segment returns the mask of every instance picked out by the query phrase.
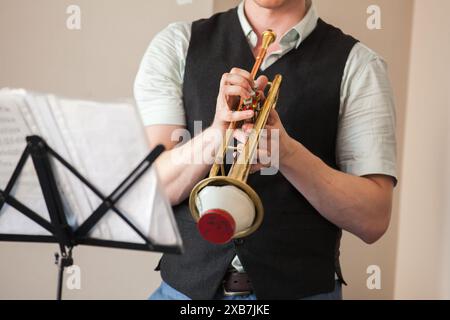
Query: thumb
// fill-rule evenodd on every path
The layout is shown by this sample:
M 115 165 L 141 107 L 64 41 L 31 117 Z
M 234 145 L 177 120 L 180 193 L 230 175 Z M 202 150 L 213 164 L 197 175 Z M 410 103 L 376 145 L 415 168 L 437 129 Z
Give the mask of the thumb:
M 269 116 L 267 122 L 267 126 L 273 126 L 277 124 L 278 122 L 282 122 L 281 121 L 277 112 L 275 109 L 272 109 L 269 114 Z

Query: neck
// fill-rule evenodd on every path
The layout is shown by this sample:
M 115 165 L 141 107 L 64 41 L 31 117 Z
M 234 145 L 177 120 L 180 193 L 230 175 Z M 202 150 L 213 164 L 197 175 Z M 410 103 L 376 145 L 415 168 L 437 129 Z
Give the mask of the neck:
M 260 39 L 263 32 L 271 28 L 277 35 L 277 43 L 282 35 L 283 35 L 305 17 L 307 10 L 305 0 L 296 0 L 286 1 L 278 7 L 272 8 L 261 7 L 255 0 L 246 0 L 244 4 L 244 10 L 247 18 L 250 24 Z

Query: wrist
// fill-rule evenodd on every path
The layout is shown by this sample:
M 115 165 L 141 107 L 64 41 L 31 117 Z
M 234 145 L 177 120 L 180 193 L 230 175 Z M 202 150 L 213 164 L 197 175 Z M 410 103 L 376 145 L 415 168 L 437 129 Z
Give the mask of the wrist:
M 298 150 L 299 144 L 297 141 L 289 136 L 287 136 L 284 140 L 280 149 L 280 168 L 289 165 L 293 160 Z

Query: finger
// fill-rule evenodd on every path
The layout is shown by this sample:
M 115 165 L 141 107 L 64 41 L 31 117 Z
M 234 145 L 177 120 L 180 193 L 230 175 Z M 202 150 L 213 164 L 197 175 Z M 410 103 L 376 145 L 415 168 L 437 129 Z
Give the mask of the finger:
M 230 75 L 231 74 L 239 75 L 245 78 L 249 81 L 253 88 L 254 86 L 254 82 L 249 71 L 238 68 L 234 68 L 230 71 Z
M 225 85 L 222 89 L 222 93 L 226 96 L 239 96 L 245 99 L 249 99 L 251 96 L 251 95 L 248 90 L 247 90 L 240 86 L 234 85 Z
M 246 111 L 236 111 L 226 110 L 221 117 L 221 120 L 227 122 L 235 122 L 244 120 L 249 119 L 253 117 L 254 113 L 252 110 Z
M 254 164 L 256 165 L 252 165 L 250 169 L 250 174 L 253 174 L 260 171 L 263 167 L 261 164 Z
M 264 91 L 269 81 L 267 77 L 263 75 L 259 77 L 258 78 L 255 82 L 256 87 L 261 91 Z
M 251 81 L 247 78 L 239 74 L 233 74 L 229 73 L 223 75 L 222 80 L 221 82 L 222 86 L 227 85 L 235 85 L 240 86 L 251 92 L 253 91 L 253 87 Z
M 266 99 L 264 91 L 268 84 L 268 78 L 265 76 L 260 76 L 255 82 L 255 84 L 258 94 L 259 95 L 262 102 Z

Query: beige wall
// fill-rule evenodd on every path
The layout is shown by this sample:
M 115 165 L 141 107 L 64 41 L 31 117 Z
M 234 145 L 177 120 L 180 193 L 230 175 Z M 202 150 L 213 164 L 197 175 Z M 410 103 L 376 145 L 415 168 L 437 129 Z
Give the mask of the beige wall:
M 408 0 L 396 1 L 384 0 L 380 1 L 364 0 L 348 0 L 344 1 L 322 0 L 315 0 L 320 14 L 324 19 L 340 27 L 346 32 L 351 34 L 383 56 L 388 63 L 391 81 L 394 89 L 398 120 L 397 129 L 398 143 L 402 145 L 408 74 L 413 1 Z M 344 289 L 345 297 L 351 299 L 392 299 L 394 290 L 396 246 L 398 223 L 398 188 L 394 201 L 393 217 L 390 228 L 385 236 L 374 245 L 368 246 L 355 237 L 345 233 L 342 245 L 342 262 L 345 276 L 350 285 Z M 382 29 L 372 31 L 367 29 L 366 24 L 368 6 L 373 4 L 379 5 L 382 11 Z M 369 265 L 376 265 L 381 268 L 382 276 L 382 290 L 368 290 L 366 284 L 367 275 L 366 270 Z M 400 151 L 398 162 L 400 166 L 402 155 Z
M 192 5 L 178 6 L 175 0 L 23 0 L 0 0 L 0 86 L 18 87 L 70 96 L 97 99 L 112 99 L 132 96 L 133 83 L 140 61 L 149 42 L 156 33 L 171 22 L 198 19 L 213 14 L 213 0 L 194 0 Z M 82 269 L 82 291 L 66 291 L 66 298 L 143 299 L 160 283 L 159 273 L 152 271 L 158 260 L 159 254 L 81 247 L 74 250 L 75 260 Z M 55 298 L 56 268 L 53 263 L 53 254 L 57 248 L 51 245 L 17 244 L 0 243 L 0 299 L 19 298 Z M 83 28 L 79 31 L 69 31 L 66 27 L 66 7 L 71 4 L 78 4 L 81 8 Z
M 189 20 L 208 16 L 214 11 L 224 10 L 239 2 L 235 0 L 194 0 L 192 4 L 178 7 L 175 0 L 148 1 L 102 0 L 0 0 L 0 86 L 24 87 L 30 89 L 78 97 L 97 99 L 111 99 L 131 96 L 134 77 L 141 57 L 152 36 L 170 22 L 180 20 Z M 394 297 L 394 287 L 397 298 L 407 296 L 409 280 L 426 279 L 422 271 L 426 266 L 424 262 L 405 274 L 410 262 L 419 262 L 420 254 L 413 255 L 408 242 L 412 235 L 420 234 L 421 212 L 412 200 L 418 201 L 420 193 L 419 177 L 424 178 L 424 174 L 416 177 L 415 163 L 411 159 L 420 158 L 425 171 L 427 159 L 413 145 L 417 139 L 423 142 L 425 150 L 437 153 L 437 145 L 426 146 L 426 141 L 415 128 L 414 122 L 422 118 L 428 118 L 426 129 L 445 116 L 443 107 L 430 119 L 426 108 L 420 106 L 434 107 L 427 101 L 419 105 L 429 94 L 440 93 L 440 87 L 435 89 L 431 86 L 419 96 L 422 85 L 418 80 L 426 68 L 417 66 L 411 70 L 411 87 L 408 92 L 408 78 L 413 0 L 314 0 L 322 17 L 358 38 L 385 57 L 390 66 L 390 73 L 395 92 L 398 112 L 398 131 L 400 146 L 403 140 L 406 98 L 413 104 L 411 113 L 408 117 L 407 138 L 405 148 L 405 165 L 397 192 L 403 197 L 399 201 L 396 195 L 391 228 L 386 236 L 374 246 L 368 246 L 346 233 L 342 246 L 343 264 L 345 275 L 350 285 L 345 291 L 346 298 L 365 298 L 374 299 Z M 67 298 L 145 298 L 160 282 L 159 273 L 151 271 L 160 255 L 156 254 L 82 247 L 75 250 L 76 263 L 82 267 L 82 291 L 66 291 Z M 56 247 L 45 245 L 0 243 L 0 298 L 53 298 L 56 274 L 52 259 Z M 421 26 L 430 26 L 426 19 L 435 20 L 439 12 L 433 13 L 427 18 L 427 11 L 422 8 L 428 1 L 419 0 L 415 14 L 413 66 L 420 64 L 431 56 L 433 46 L 441 46 L 429 37 L 423 37 Z M 82 7 L 82 31 L 68 31 L 65 27 L 65 8 L 74 2 Z M 366 27 L 366 8 L 373 3 L 382 7 L 383 30 L 369 31 Z M 375 264 L 382 268 L 382 291 L 369 291 L 366 287 L 366 267 Z M 440 194 L 439 204 L 429 200 L 435 207 L 428 213 L 444 212 L 443 192 L 433 185 L 439 175 L 437 171 L 429 178 L 430 194 Z M 431 219 L 433 226 L 428 230 L 437 232 L 436 226 L 443 221 L 443 215 Z M 401 200 L 402 226 L 398 224 L 398 205 Z M 442 146 L 444 132 L 442 119 L 439 138 Z M 431 84 L 435 79 L 430 75 L 421 81 Z M 438 239 L 432 237 L 428 245 L 438 244 Z M 430 253 L 429 258 L 436 266 L 439 262 Z M 421 294 L 419 284 L 415 287 L 417 296 Z M 438 288 L 437 283 L 428 293 L 434 293 Z M 440 75 L 441 86 L 447 79 Z M 443 5 L 446 0 L 432 0 Z M 397 249 L 398 231 L 400 229 L 400 241 Z M 431 42 L 419 42 L 422 37 Z M 437 97 L 436 101 L 443 101 L 444 97 Z M 423 201 L 423 211 L 427 207 Z
M 397 262 L 395 296 L 402 299 L 433 298 L 450 298 L 450 280 L 448 276 L 449 270 L 450 244 L 448 234 L 450 230 L 449 220 L 450 212 L 450 153 L 450 65 L 448 61 L 450 54 L 450 43 L 449 39 L 450 23 L 448 16 L 450 9 L 450 2 L 446 0 L 433 0 L 429 1 L 415 1 L 414 20 L 411 54 L 411 62 L 405 132 L 404 155 L 400 200 L 400 223 Z
M 214 2 L 214 10 L 215 12 L 219 12 L 226 11 L 238 5 L 241 1 L 242 0 L 217 0 L 215 1 Z
M 49 91 L 71 96 L 99 99 L 121 98 L 131 96 L 133 83 L 140 60 L 149 42 L 156 33 L 171 22 L 196 19 L 210 16 L 213 9 L 213 0 L 196 0 L 190 5 L 177 5 L 175 0 L 136 0 L 130 1 L 116 0 L 0 0 L 0 86 L 18 86 L 45 92 Z M 66 29 L 66 9 L 71 3 L 81 6 L 82 28 L 79 32 Z

